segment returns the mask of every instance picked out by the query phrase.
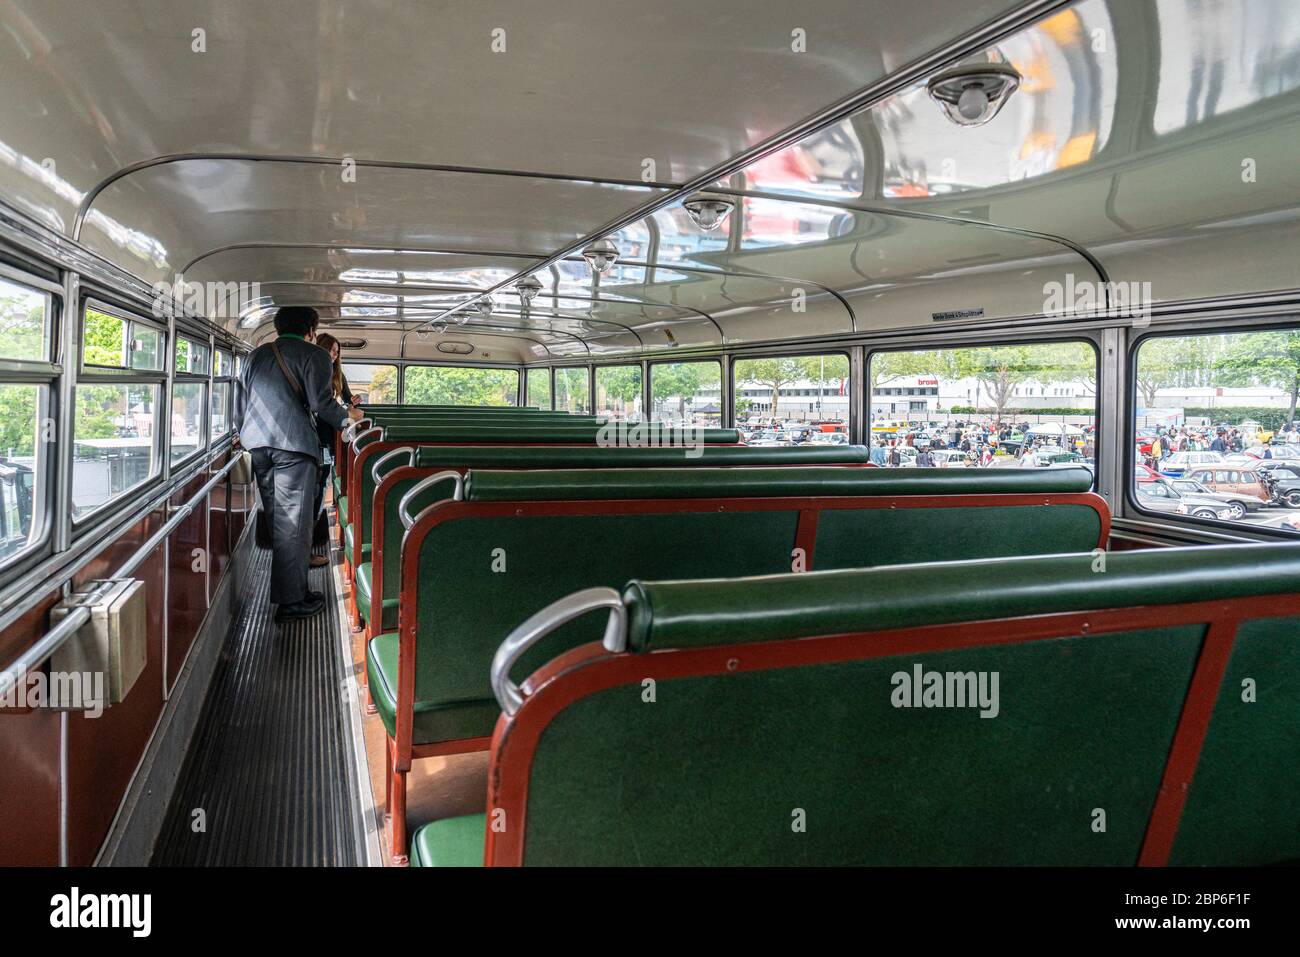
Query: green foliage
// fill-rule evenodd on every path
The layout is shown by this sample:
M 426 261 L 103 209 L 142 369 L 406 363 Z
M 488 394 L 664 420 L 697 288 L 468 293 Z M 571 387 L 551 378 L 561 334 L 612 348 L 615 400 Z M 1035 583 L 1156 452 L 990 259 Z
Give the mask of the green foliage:
M 847 356 L 836 354 L 823 356 L 779 357 L 740 360 L 736 365 L 736 382 L 755 382 L 771 390 L 770 408 L 775 415 L 781 388 L 803 379 L 820 380 L 827 384 L 828 389 L 838 389 L 840 382 L 849 377 L 849 364 Z
M 625 407 L 634 403 L 641 397 L 641 367 L 637 365 L 622 365 L 609 367 L 598 367 L 596 371 L 597 406 L 602 409 L 612 409 L 616 407 L 620 411 Z
M 1056 416 L 1076 415 L 1081 416 L 1092 416 L 1096 414 L 1096 410 L 1092 408 L 1054 407 L 1037 407 L 1030 409 L 1017 409 L 1011 410 L 1006 413 L 1008 417 L 1049 415 Z M 980 408 L 965 405 L 951 406 L 947 411 L 953 414 L 986 415 L 995 414 L 996 410 L 988 407 Z
M 87 308 L 85 315 L 83 330 L 83 360 L 85 364 L 114 367 L 125 367 L 127 359 L 127 343 L 128 323 L 122 319 Z
M 413 404 L 445 404 L 471 406 L 511 406 L 517 403 L 518 374 L 515 370 L 454 367 L 408 367 L 406 371 L 405 402 Z M 372 394 L 371 401 L 378 401 Z
M 1300 332 L 1289 330 L 1247 333 L 1230 337 L 1225 351 L 1212 363 L 1216 384 L 1238 387 L 1263 386 L 1281 389 L 1289 396 L 1289 408 L 1284 421 L 1294 420 L 1297 400 L 1300 395 Z
M 677 418 L 685 421 L 687 405 L 704 389 L 718 389 L 721 397 L 721 365 L 713 360 L 692 362 L 663 363 L 651 365 L 651 379 L 652 401 L 665 404 L 674 397 L 677 401 Z M 752 403 L 747 399 L 737 402 L 737 415 L 742 414 Z
M 1192 407 L 1188 406 L 1183 408 L 1183 415 L 1188 418 L 1206 418 L 1213 424 L 1225 423 L 1229 425 L 1240 425 L 1248 421 L 1258 422 L 1264 429 L 1276 432 L 1291 421 L 1294 417 L 1288 415 L 1286 409 L 1275 407 L 1240 406 Z
M 377 367 L 368 385 L 367 392 L 367 401 L 371 403 L 397 403 L 397 367 L 385 365 Z M 353 384 L 352 388 L 356 388 Z
M 577 414 L 590 414 L 590 403 L 588 374 L 586 367 L 567 367 L 554 369 L 555 385 L 555 409 Z
M 37 430 L 36 414 L 39 386 L 15 384 L 2 384 L 0 388 L 0 456 L 28 457 L 34 455 Z
M 0 295 L 0 354 L 7 358 L 20 359 L 45 359 L 44 345 L 45 298 L 37 294 L 22 291 L 12 294 Z M 1 281 L 0 288 L 17 288 Z

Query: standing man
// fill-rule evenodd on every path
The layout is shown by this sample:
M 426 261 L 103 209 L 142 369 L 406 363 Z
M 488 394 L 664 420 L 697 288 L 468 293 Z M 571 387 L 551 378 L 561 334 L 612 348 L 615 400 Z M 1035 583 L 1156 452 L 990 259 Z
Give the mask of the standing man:
M 337 429 L 362 415 L 356 407 L 346 410 L 334 399 L 330 356 L 311 342 L 319 320 L 316 311 L 308 307 L 281 307 L 274 318 L 277 340 L 259 346 L 244 361 L 234 422 L 241 445 L 250 451 L 262 504 L 272 536 L 272 560 L 270 600 L 277 605 L 276 623 L 311 617 L 325 608 L 323 594 L 308 591 L 308 568 L 313 519 L 312 503 L 322 451 L 315 418 Z

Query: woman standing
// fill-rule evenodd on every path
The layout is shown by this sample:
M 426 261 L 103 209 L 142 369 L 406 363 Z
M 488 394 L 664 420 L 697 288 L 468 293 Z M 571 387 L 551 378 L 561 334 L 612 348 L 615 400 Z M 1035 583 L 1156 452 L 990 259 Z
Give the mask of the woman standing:
M 333 465 L 335 430 L 325 422 L 317 422 L 318 435 L 322 448 L 322 463 L 319 472 L 314 502 L 315 523 L 313 533 L 313 550 L 327 544 L 329 536 L 328 525 L 324 510 L 324 497 Z M 327 333 L 319 333 L 315 339 L 316 345 L 328 352 L 332 367 L 331 389 L 335 400 L 345 407 L 353 405 L 353 399 L 341 366 L 339 340 Z M 312 554 L 310 561 L 311 566 L 316 567 L 328 564 L 328 556 Z

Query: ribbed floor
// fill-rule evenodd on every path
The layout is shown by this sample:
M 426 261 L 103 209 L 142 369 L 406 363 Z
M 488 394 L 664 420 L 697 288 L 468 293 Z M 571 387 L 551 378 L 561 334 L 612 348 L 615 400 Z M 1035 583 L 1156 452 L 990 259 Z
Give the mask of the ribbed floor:
M 328 566 L 311 571 L 310 587 L 327 595 L 327 610 L 313 619 L 276 626 L 268 598 L 270 551 L 253 549 L 247 594 L 220 657 L 198 726 L 152 860 L 154 866 L 213 865 L 347 866 L 361 864 L 364 853 L 357 815 L 356 779 L 349 762 L 348 718 L 340 689 L 344 674 L 332 576 Z

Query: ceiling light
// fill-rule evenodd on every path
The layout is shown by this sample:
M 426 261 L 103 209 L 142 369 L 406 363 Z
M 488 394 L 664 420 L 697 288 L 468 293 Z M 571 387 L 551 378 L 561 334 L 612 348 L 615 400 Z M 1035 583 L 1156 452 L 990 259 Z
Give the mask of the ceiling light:
M 734 203 L 729 200 L 702 197 L 685 201 L 682 206 L 690 216 L 696 226 L 705 231 L 711 231 L 720 227 L 727 218 L 734 207 Z
M 1000 63 L 981 63 L 952 69 L 936 75 L 927 84 L 929 96 L 941 105 L 949 119 L 959 125 L 969 127 L 983 125 L 995 117 L 1020 84 L 1021 76 L 1012 66 Z
M 475 303 L 474 307 L 478 313 L 483 318 L 487 318 L 492 315 L 494 304 L 493 298 L 489 295 L 483 297 Z
M 607 239 L 599 239 L 583 249 L 581 254 L 595 274 L 604 274 L 614 265 L 619 256 L 619 249 L 613 242 Z
M 525 276 L 516 283 L 515 288 L 522 302 L 526 304 L 531 302 L 535 298 L 542 288 L 541 282 L 533 276 Z

